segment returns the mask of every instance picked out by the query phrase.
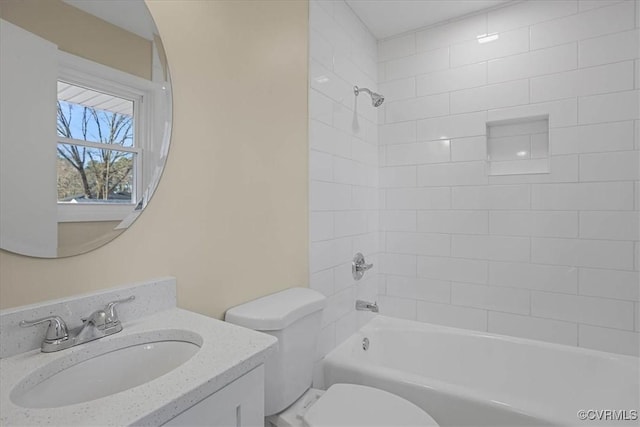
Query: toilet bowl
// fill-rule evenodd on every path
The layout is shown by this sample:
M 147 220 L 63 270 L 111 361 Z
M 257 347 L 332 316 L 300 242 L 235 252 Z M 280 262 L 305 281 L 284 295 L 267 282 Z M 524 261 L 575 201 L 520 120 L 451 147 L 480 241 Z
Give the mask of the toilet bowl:
M 400 427 L 438 426 L 434 419 L 416 405 L 394 394 L 378 389 L 361 385 L 347 384 L 335 384 L 326 391 L 310 389 L 290 407 L 280 413 L 267 418 L 269 425 L 276 427 Z
M 265 362 L 265 413 L 268 425 L 279 427 L 400 427 L 439 426 L 432 417 L 416 405 L 394 394 L 375 388 L 351 384 L 334 384 L 325 391 L 311 388 L 313 365 L 316 358 L 316 350 L 325 298 L 321 293 L 305 288 L 291 288 L 229 309 L 225 315 L 225 321 L 270 334 L 278 338 L 278 351 Z

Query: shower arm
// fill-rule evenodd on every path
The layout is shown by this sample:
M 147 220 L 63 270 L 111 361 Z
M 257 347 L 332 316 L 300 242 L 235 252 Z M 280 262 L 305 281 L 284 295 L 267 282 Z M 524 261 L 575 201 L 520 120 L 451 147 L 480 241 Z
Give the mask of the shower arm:
M 354 86 L 354 93 L 357 97 L 359 94 L 359 92 L 365 92 L 369 94 L 371 97 L 373 94 L 373 93 L 370 89 L 366 88 L 359 88 L 358 86 Z
M 354 86 L 354 93 L 357 97 L 361 91 L 364 92 L 368 93 L 371 98 L 372 102 L 372 105 L 377 108 L 378 107 L 384 102 L 384 96 L 374 92 L 367 88 L 359 88 L 358 86 Z

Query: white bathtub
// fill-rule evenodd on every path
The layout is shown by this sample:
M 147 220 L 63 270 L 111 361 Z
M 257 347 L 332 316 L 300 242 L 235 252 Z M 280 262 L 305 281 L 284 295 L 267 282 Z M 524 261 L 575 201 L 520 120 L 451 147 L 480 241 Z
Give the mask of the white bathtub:
M 352 383 L 372 386 L 400 395 L 424 409 L 442 426 L 501 426 L 544 425 L 616 425 L 637 426 L 640 401 L 639 358 L 481 332 L 477 332 L 378 316 L 326 356 L 324 363 L 326 387 L 336 383 Z M 608 411 L 612 412 L 588 412 L 586 422 L 578 418 L 578 410 Z M 368 350 L 362 349 L 365 336 L 370 341 Z M 623 418 L 627 421 L 604 421 Z

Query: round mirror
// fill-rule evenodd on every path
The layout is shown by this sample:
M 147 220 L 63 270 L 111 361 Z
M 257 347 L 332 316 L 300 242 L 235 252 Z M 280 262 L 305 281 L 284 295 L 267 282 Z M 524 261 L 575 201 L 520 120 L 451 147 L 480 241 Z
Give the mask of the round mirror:
M 147 205 L 160 179 L 169 148 L 172 110 L 169 70 L 161 40 L 152 18 L 143 0 L 1 0 L 0 5 L 0 248 L 23 255 L 47 258 L 72 256 L 92 250 L 112 240 L 129 227 Z

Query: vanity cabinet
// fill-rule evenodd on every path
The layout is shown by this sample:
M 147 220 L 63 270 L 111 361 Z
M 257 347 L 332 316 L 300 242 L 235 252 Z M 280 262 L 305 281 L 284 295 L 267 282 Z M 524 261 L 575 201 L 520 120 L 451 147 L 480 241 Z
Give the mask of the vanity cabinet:
M 260 365 L 252 370 L 206 398 L 167 422 L 163 426 L 201 426 L 224 427 L 264 427 L 264 365 Z

